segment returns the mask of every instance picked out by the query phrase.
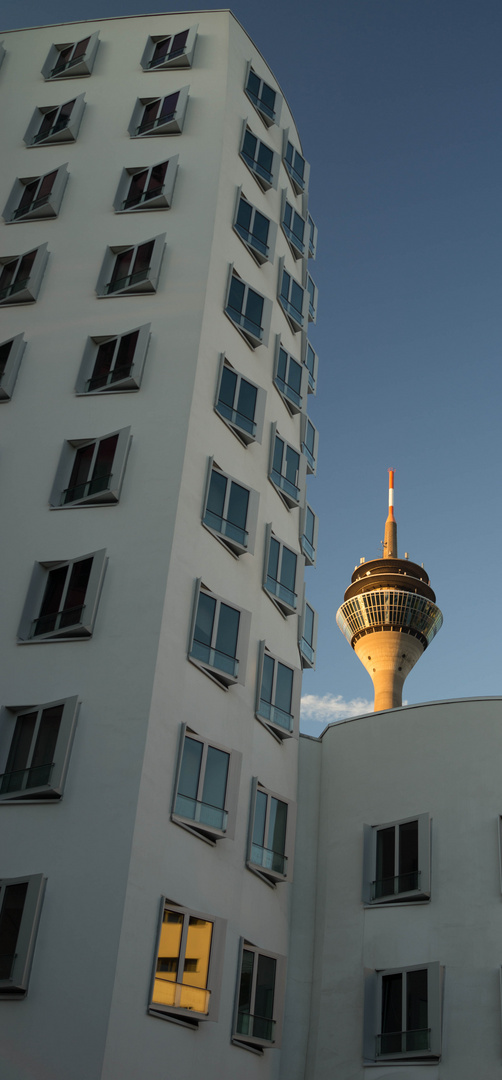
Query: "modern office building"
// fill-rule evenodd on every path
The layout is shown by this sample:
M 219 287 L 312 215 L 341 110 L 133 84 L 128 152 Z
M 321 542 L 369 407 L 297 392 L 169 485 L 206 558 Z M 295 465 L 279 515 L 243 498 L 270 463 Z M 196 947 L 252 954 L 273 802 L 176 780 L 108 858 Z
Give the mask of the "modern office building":
M 0 1074 L 7 1080 L 135 1080 L 153 1077 L 278 1077 L 297 803 L 298 712 L 302 668 L 315 662 L 316 617 L 304 594 L 304 566 L 314 564 L 318 521 L 306 501 L 306 477 L 316 470 L 317 433 L 307 414 L 308 393 L 315 392 L 318 360 L 306 334 L 316 315 L 317 290 L 309 271 L 317 231 L 308 211 L 308 166 L 289 106 L 264 58 L 228 10 L 70 23 L 4 34 L 0 75 L 2 160 L 0 261 L 3 547 L 0 752 Z

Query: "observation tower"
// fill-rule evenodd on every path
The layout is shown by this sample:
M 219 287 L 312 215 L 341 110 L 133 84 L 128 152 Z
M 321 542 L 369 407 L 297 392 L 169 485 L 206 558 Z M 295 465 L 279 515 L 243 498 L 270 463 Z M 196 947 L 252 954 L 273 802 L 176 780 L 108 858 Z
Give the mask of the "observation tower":
M 423 566 L 398 557 L 397 538 L 397 526 L 394 516 L 394 470 L 389 469 L 389 501 L 382 558 L 369 561 L 362 560 L 353 572 L 350 585 L 345 592 L 344 601 L 337 613 L 336 621 L 372 679 L 375 693 L 374 711 L 386 710 L 402 705 L 402 688 L 407 676 L 442 626 L 443 617 Z

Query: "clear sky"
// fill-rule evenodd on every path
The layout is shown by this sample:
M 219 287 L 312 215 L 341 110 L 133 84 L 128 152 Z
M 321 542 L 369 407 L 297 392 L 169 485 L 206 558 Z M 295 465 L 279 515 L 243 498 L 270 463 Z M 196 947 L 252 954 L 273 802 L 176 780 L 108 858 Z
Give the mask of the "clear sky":
M 231 8 L 260 48 L 280 82 L 295 115 L 311 167 L 310 207 L 319 229 L 318 259 L 310 267 L 320 292 L 318 324 L 309 335 L 320 356 L 319 390 L 308 409 L 321 434 L 318 476 L 310 481 L 309 500 L 321 519 L 318 567 L 307 571 L 308 598 L 320 614 L 317 671 L 305 673 L 303 730 L 318 735 L 328 721 L 372 709 L 371 681 L 336 626 L 334 617 L 359 557 L 378 558 L 386 514 L 388 466 L 396 468 L 396 513 L 400 550 L 427 567 L 445 625 L 404 685 L 408 703 L 456 697 L 502 694 L 501 475 L 502 368 L 501 364 L 502 190 L 502 7 L 501 0 L 308 0 L 235 0 Z M 156 5 L 139 0 L 3 0 L 2 29 L 71 20 L 146 13 Z M 180 4 L 165 10 L 197 10 L 201 4 Z

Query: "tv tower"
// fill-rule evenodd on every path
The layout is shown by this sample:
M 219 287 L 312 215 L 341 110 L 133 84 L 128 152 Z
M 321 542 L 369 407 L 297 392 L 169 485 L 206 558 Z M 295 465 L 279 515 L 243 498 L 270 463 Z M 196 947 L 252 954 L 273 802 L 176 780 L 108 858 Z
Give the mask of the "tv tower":
M 443 616 L 435 603 L 436 597 L 429 583 L 429 578 L 423 567 L 404 558 L 398 559 L 397 526 L 394 516 L 394 470 L 389 468 L 389 500 L 383 547 L 383 557 L 366 562 L 363 558 L 355 569 L 336 617 L 337 623 L 371 677 L 375 694 L 374 711 L 386 710 L 402 705 L 402 688 L 407 676 L 442 626 Z

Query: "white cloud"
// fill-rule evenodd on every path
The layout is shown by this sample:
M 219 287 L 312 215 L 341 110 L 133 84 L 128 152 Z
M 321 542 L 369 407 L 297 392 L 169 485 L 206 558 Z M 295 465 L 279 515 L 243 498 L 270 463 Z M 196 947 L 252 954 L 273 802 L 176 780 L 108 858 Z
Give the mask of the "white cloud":
M 364 714 L 373 711 L 373 702 L 362 698 L 357 698 L 349 700 L 344 700 L 342 695 L 326 694 L 322 696 L 310 694 L 302 696 L 301 703 L 301 720 L 316 722 L 324 726 L 329 723 Z

